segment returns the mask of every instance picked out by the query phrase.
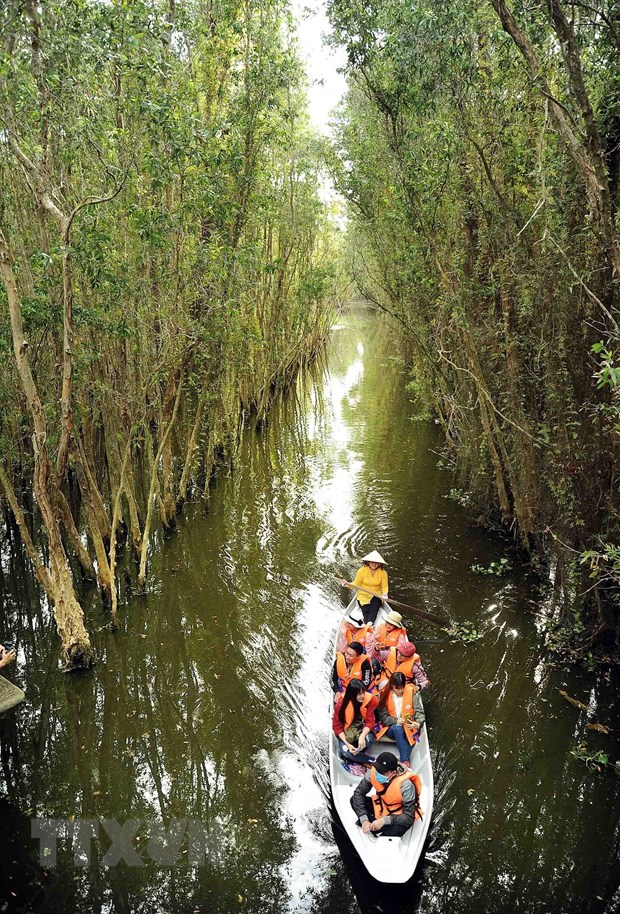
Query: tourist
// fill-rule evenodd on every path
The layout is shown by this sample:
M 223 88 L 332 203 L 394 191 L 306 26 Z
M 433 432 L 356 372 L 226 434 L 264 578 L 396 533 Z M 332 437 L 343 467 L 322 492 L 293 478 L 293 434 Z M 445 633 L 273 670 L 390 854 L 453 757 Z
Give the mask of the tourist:
M 390 679 L 387 687 L 383 691 L 377 711 L 377 715 L 381 727 L 376 736 L 377 740 L 386 735 L 395 741 L 399 754 L 399 760 L 403 766 L 408 767 L 412 748 L 419 739 L 420 731 L 425 719 L 425 715 L 418 687 L 413 683 L 408 683 L 403 673 L 397 671 Z
M 373 740 L 376 723 L 376 710 L 379 701 L 376 695 L 366 691 L 364 685 L 360 679 L 354 679 L 347 686 L 343 696 L 338 699 L 334 709 L 332 726 L 335 734 L 340 743 L 339 748 L 341 756 L 348 762 L 360 764 L 371 764 L 374 760 L 366 753 Z
M 370 662 L 364 651 L 363 645 L 356 641 L 352 641 L 343 652 L 338 652 L 332 668 L 332 690 L 336 694 L 345 690 L 351 680 L 361 680 L 365 688 L 371 684 L 372 670 Z
M 391 752 L 383 752 L 376 759 L 372 767 L 366 773 L 356 788 L 351 799 L 351 805 L 358 818 L 357 823 L 365 834 L 374 833 L 379 836 L 390 836 L 401 837 L 412 825 L 417 817 L 422 818 L 419 801 L 422 785 L 419 777 L 398 764 L 396 757 Z M 373 797 L 367 796 L 374 786 L 376 793 Z
M 379 657 L 384 663 L 386 678 L 390 678 L 395 672 L 403 672 L 408 682 L 415 681 L 420 689 L 426 688 L 430 683 L 422 666 L 419 654 L 417 654 L 415 644 L 409 642 L 401 643 L 396 647 L 392 647 L 386 652 L 380 652 Z

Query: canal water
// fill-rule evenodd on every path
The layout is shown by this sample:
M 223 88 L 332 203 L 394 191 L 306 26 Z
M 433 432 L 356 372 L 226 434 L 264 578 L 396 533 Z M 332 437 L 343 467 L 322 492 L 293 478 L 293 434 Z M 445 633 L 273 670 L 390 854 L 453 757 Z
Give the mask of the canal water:
M 92 674 L 63 676 L 49 612 L 41 603 L 21 551 L 5 541 L 2 564 L 2 627 L 0 637 L 16 641 L 20 663 L 10 675 L 25 689 L 27 700 L 1 723 L 0 818 L 0 911 L 255 914 L 357 912 L 469 914 L 617 911 L 620 906 L 620 780 L 610 768 L 598 773 L 570 754 L 579 743 L 618 759 L 618 681 L 606 671 L 568 670 L 554 665 L 544 650 L 542 623 L 547 597 L 518 565 L 505 576 L 475 574 L 472 565 L 488 566 L 505 556 L 505 544 L 474 526 L 466 510 L 450 496 L 454 481 L 439 459 L 440 435 L 433 423 L 420 418 L 407 390 L 404 369 L 380 319 L 362 311 L 346 317 L 335 329 L 325 364 L 276 406 L 264 433 L 245 432 L 233 474 L 221 471 L 206 508 L 202 502 L 188 506 L 173 536 L 153 542 L 149 593 L 122 606 L 120 632 L 105 631 L 106 615 L 93 608 L 88 617 L 100 659 Z M 470 645 L 452 641 L 430 624 L 407 618 L 432 683 L 425 697 L 436 784 L 435 813 L 426 852 L 414 879 L 404 887 L 384 887 L 369 879 L 340 828 L 330 804 L 327 750 L 330 654 L 333 635 L 347 596 L 334 576 L 353 576 L 360 555 L 377 547 L 389 562 L 390 592 L 399 600 L 476 625 L 483 637 Z M 100 835 L 91 844 L 89 866 L 59 836 L 56 867 L 41 862 L 30 832 L 32 819 L 91 820 Z M 187 831 L 174 866 L 154 863 L 149 850 L 157 826 L 181 821 L 186 831 L 202 823 L 206 849 L 204 865 L 194 866 Z M 139 859 L 106 867 L 104 820 L 140 820 L 132 842 Z M 612 727 L 610 736 L 586 728 L 590 722 Z M 561 689 L 588 707 L 587 712 L 565 701 Z

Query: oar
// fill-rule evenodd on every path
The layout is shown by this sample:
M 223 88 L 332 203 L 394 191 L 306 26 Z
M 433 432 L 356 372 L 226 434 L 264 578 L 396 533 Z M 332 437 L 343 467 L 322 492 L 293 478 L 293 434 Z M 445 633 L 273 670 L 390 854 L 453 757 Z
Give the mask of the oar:
M 391 598 L 389 598 L 384 601 L 390 605 L 409 610 L 420 617 L 432 622 L 437 625 L 445 629 L 449 628 L 449 621 L 435 615 L 411 606 Z M 372 596 L 378 596 L 377 594 L 363 587 L 356 585 L 351 585 L 351 588 L 363 592 Z M 337 576 L 336 576 L 340 583 L 343 579 Z

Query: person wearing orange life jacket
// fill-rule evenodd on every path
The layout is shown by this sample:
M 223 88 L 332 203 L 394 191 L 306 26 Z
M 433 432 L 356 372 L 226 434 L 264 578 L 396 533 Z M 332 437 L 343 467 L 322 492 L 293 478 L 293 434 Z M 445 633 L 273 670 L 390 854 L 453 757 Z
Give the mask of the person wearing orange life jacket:
M 353 679 L 348 685 L 343 696 L 339 698 L 334 709 L 332 724 L 333 730 L 339 742 L 340 755 L 348 762 L 352 762 L 360 764 L 371 764 L 374 760 L 366 753 L 374 738 L 374 732 L 377 726 L 375 714 L 378 703 L 378 697 L 365 690 L 363 683 L 358 679 Z
M 350 589 L 363 588 L 363 590 L 358 590 L 357 601 L 359 606 L 362 611 L 364 624 L 370 623 L 374 624 L 375 620 L 383 601 L 388 598 L 388 577 L 384 567 L 386 563 L 378 551 L 374 550 L 362 558 L 363 565 L 357 572 L 353 582 L 348 582 L 344 579 L 340 580 L 342 585 Z
M 337 648 L 339 652 L 344 652 L 349 644 L 353 641 L 358 641 L 367 651 L 367 641 L 368 635 L 372 633 L 372 627 L 370 624 L 364 625 L 357 625 L 353 622 L 349 621 L 344 621 L 339 632 Z
M 422 785 L 420 778 L 398 764 L 396 757 L 391 752 L 384 752 L 377 756 L 373 766 L 364 776 L 356 788 L 351 799 L 351 805 L 358 818 L 357 823 L 365 834 L 372 832 L 380 836 L 388 836 L 400 837 L 412 826 L 416 818 L 422 818 L 419 801 Z M 375 792 L 374 796 L 367 796 L 374 787 Z
M 420 689 L 426 688 L 430 682 L 421 664 L 420 657 L 416 652 L 415 644 L 411 642 L 401 643 L 396 647 L 390 648 L 384 662 L 384 669 L 388 678 L 395 672 L 402 672 L 408 681 L 414 681 Z
M 399 752 L 399 760 L 404 767 L 409 767 L 409 760 L 413 746 L 418 741 L 421 727 L 425 720 L 425 714 L 420 696 L 418 687 L 413 683 L 407 683 L 404 674 L 396 671 L 390 679 L 387 687 L 383 691 L 377 711 L 377 715 L 381 726 L 376 735 L 377 740 L 386 735 L 395 741 Z
M 391 610 L 387 615 L 384 621 L 374 628 L 374 643 L 373 648 L 375 652 L 386 650 L 398 646 L 399 642 L 404 642 L 408 641 L 407 631 L 402 622 L 402 615 L 394 610 Z
M 370 685 L 372 674 L 371 663 L 364 653 L 364 647 L 357 641 L 352 641 L 344 652 L 338 652 L 332 670 L 332 690 L 336 695 L 344 690 L 352 679 L 361 680 L 366 688 Z

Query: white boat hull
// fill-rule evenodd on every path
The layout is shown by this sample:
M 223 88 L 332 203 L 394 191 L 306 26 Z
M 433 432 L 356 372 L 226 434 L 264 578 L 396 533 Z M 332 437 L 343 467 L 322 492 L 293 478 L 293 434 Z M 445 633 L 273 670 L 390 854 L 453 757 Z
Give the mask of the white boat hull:
M 366 835 L 356 823 L 357 817 L 353 811 L 350 801 L 354 791 L 361 779 L 347 771 L 343 766 L 340 758 L 337 739 L 330 728 L 330 779 L 334 805 L 344 828 L 354 847 L 371 876 L 382 883 L 405 883 L 412 877 L 419 861 L 427 835 L 433 808 L 433 776 L 427 730 L 424 725 L 418 743 L 412 748 L 410 763 L 412 772 L 420 777 L 422 784 L 420 799 L 422 819 L 416 819 L 413 826 L 401 837 L 378 837 L 371 833 Z M 372 743 L 369 754 L 375 757 L 381 752 L 390 751 L 398 758 L 394 742 L 383 739 Z M 348 608 L 345 617 L 356 607 L 355 598 Z

